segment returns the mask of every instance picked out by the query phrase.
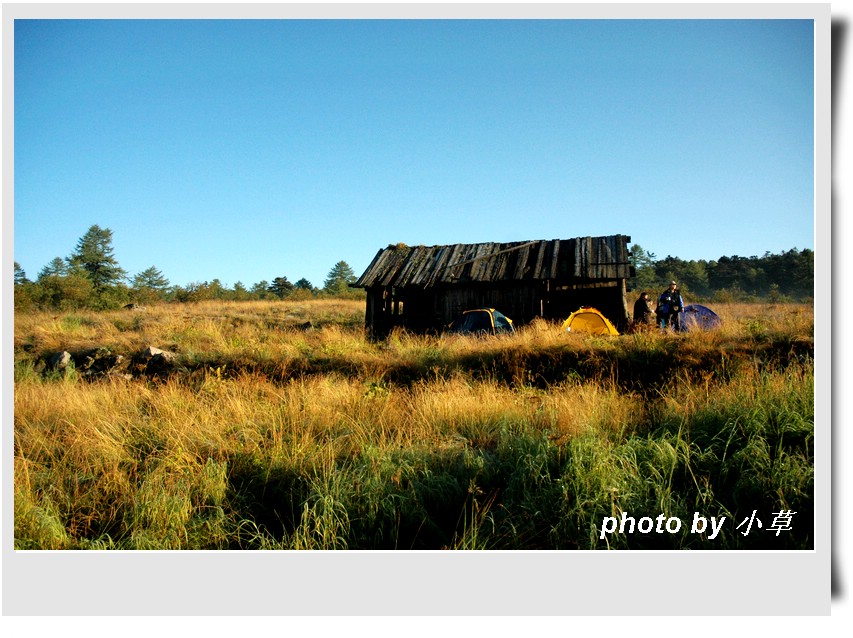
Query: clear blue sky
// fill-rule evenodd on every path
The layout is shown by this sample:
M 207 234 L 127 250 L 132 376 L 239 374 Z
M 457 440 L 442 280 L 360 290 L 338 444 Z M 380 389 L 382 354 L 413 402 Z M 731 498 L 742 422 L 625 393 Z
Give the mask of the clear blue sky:
M 112 229 L 116 259 L 131 276 L 154 265 L 175 285 L 217 278 L 229 287 L 283 276 L 320 286 L 334 263 L 345 259 L 359 276 L 379 249 L 396 242 L 429 245 L 625 234 L 659 258 L 708 259 L 814 247 L 813 22 L 774 20 L 333 21 L 52 21 L 15 21 L 15 177 L 14 258 L 32 279 L 52 258 L 68 256 L 91 224 Z

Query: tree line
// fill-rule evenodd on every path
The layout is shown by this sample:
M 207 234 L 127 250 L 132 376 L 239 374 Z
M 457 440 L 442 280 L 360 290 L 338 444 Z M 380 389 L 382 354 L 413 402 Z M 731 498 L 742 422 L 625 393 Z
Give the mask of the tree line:
M 73 252 L 66 258 L 57 257 L 43 267 L 34 280 L 30 280 L 21 266 L 14 262 L 15 309 L 117 309 L 131 303 L 144 305 L 162 302 L 191 302 L 209 300 L 305 299 L 324 296 L 352 298 L 363 298 L 365 292 L 348 287 L 357 278 L 346 261 L 338 261 L 330 270 L 321 289 L 304 278 L 292 283 L 284 275 L 247 286 L 238 281 L 229 289 L 217 279 L 174 286 L 154 265 L 132 276 L 121 267 L 114 255 L 111 230 L 94 224 L 79 240 Z M 635 290 L 657 293 L 673 279 L 678 282 L 683 293 L 698 301 L 704 300 L 722 302 L 767 300 L 777 302 L 810 300 L 813 296 L 814 272 L 814 251 L 793 249 L 779 254 L 766 253 L 760 257 L 721 256 L 718 260 L 684 260 L 671 256 L 661 259 L 634 243 L 630 252 L 636 275 L 630 286 Z
M 120 265 L 114 254 L 111 229 L 93 225 L 79 240 L 73 252 L 65 258 L 57 257 L 43 267 L 34 280 L 30 279 L 17 261 L 14 265 L 15 310 L 38 309 L 66 310 L 81 309 L 107 310 L 120 308 L 130 304 L 146 305 L 162 302 L 191 302 L 207 300 L 225 300 L 244 301 L 266 299 L 306 299 L 325 296 L 363 299 L 364 291 L 348 288 L 356 279 L 351 267 L 344 261 L 337 262 L 330 270 L 321 289 L 303 277 L 293 284 L 286 276 L 278 276 L 269 281 L 263 280 L 248 287 L 238 280 L 230 289 L 217 279 L 189 283 L 185 285 L 172 285 L 162 272 L 153 265 L 131 277 Z
M 814 251 L 807 249 L 800 250 L 794 249 L 778 254 L 767 252 L 761 257 L 722 256 L 717 260 L 684 260 L 670 256 L 660 260 L 637 244 L 632 244 L 631 251 L 637 278 L 632 282 L 634 290 L 658 293 L 673 280 L 677 281 L 683 293 L 698 301 L 704 300 L 721 302 L 754 301 L 764 300 L 773 302 L 796 301 L 807 301 L 813 299 L 814 273 Z

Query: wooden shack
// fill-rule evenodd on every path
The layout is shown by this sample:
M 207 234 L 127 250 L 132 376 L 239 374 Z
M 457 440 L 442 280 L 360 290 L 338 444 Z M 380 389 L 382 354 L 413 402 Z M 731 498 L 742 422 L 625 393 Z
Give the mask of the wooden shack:
M 626 281 L 635 274 L 627 247 L 631 240 L 628 235 L 609 236 L 499 243 L 461 244 L 438 246 L 422 246 L 392 245 L 380 250 L 362 275 L 352 286 L 365 289 L 367 293 L 365 325 L 370 336 L 382 337 L 398 326 L 417 332 L 439 331 L 465 310 L 486 307 L 498 309 L 520 326 L 538 317 L 549 319 L 563 319 L 582 306 L 594 306 L 623 331 L 627 325 Z

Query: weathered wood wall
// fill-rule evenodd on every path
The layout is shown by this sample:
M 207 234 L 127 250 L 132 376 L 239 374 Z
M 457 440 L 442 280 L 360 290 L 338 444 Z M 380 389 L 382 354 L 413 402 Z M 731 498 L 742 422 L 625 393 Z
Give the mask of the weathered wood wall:
M 627 277 L 634 275 L 626 246 L 631 237 L 616 235 L 609 237 L 585 238 L 500 244 L 479 244 L 423 247 L 392 246 L 380 251 L 354 286 L 368 289 L 365 326 L 373 336 L 384 336 L 397 325 L 418 332 L 440 330 L 466 310 L 482 307 L 495 307 L 521 326 L 534 318 L 563 319 L 583 305 L 596 307 L 620 329 L 626 328 L 628 310 L 625 295 Z
M 447 284 L 519 281 L 571 280 L 613 280 L 630 277 L 631 266 L 627 247 L 630 237 L 622 235 L 613 236 L 503 243 L 460 244 L 444 246 L 391 246 L 378 252 L 366 270 L 353 286 L 362 288 L 419 286 L 426 288 Z

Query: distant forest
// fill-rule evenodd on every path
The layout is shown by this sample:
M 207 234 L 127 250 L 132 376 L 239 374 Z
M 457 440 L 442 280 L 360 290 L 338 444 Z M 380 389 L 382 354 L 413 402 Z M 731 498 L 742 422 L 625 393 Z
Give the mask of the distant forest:
M 184 285 L 172 285 L 166 276 L 154 265 L 132 276 L 122 268 L 114 255 L 111 230 L 94 224 L 80 239 L 74 251 L 65 258 L 57 257 L 43 267 L 35 279 L 30 279 L 18 261 L 14 265 L 15 310 L 114 310 L 133 304 L 141 306 L 158 303 L 188 303 L 207 300 L 246 301 L 269 299 L 309 299 L 318 297 L 365 298 L 364 290 L 348 288 L 356 279 L 353 269 L 343 260 L 333 265 L 321 287 L 316 287 L 304 277 L 292 283 L 285 275 L 279 274 L 248 286 L 239 281 L 229 288 L 218 279 L 191 282 Z
M 117 309 L 130 304 L 183 303 L 207 300 L 245 301 L 267 299 L 308 299 L 318 297 L 364 298 L 364 291 L 348 287 L 356 278 L 351 267 L 343 260 L 333 265 L 321 288 L 303 278 L 291 283 L 286 276 L 271 274 L 271 278 L 247 286 L 238 281 L 229 289 L 217 279 L 174 285 L 154 265 L 132 276 L 122 269 L 113 253 L 111 230 L 94 225 L 82 236 L 73 252 L 65 258 L 57 257 L 43 267 L 35 279 L 31 279 L 16 261 L 14 267 L 15 310 Z M 807 249 L 749 257 L 721 257 L 715 261 L 687 261 L 670 256 L 660 260 L 636 243 L 630 249 L 637 276 L 628 283 L 631 291 L 656 293 L 664 289 L 671 279 L 677 281 L 684 295 L 690 300 L 726 302 L 772 301 L 810 301 L 813 296 L 814 270 L 814 251 Z
M 761 257 L 722 256 L 717 260 L 685 260 L 670 256 L 660 260 L 637 244 L 633 244 L 631 248 L 632 258 L 636 271 L 636 278 L 629 283 L 634 291 L 661 292 L 672 279 L 678 282 L 683 294 L 691 299 L 723 302 L 748 301 L 811 301 L 813 297 L 814 273 L 814 251 L 807 249 L 800 250 L 794 249 L 778 254 L 767 252 Z

